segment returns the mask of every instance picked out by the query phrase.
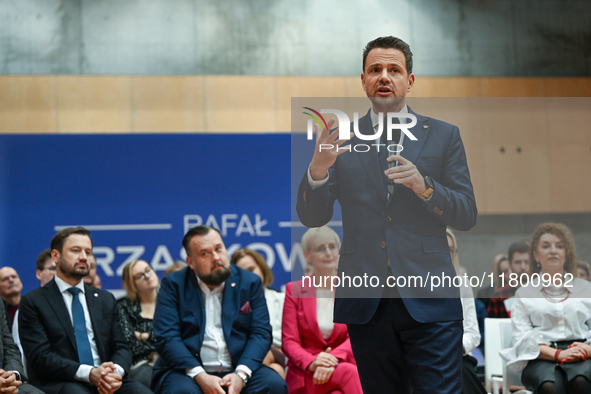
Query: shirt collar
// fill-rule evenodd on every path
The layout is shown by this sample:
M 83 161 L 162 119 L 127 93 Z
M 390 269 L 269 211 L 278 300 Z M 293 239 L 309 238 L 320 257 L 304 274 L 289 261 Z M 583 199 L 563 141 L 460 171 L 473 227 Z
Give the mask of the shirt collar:
M 370 111 L 370 116 L 373 128 L 375 129 L 378 125 L 379 121 L 378 114 L 374 111 L 373 106 Z M 408 113 L 408 107 L 405 103 L 405 105 L 399 113 L 404 114 Z
M 76 286 L 72 286 L 60 278 L 56 275 L 55 277 L 55 281 L 61 293 L 63 293 L 72 287 L 76 287 L 80 289 L 84 294 L 85 292 L 84 283 L 82 279 L 80 281 Z
M 534 282 L 530 279 L 529 287 L 530 287 L 540 293 L 544 292 L 545 290 L 546 294 L 559 296 L 564 293 L 565 288 L 571 294 L 573 289 L 572 287 L 565 287 L 564 283 L 560 286 L 555 286 L 554 283 L 550 283 L 548 286 L 544 286 L 543 280 L 540 280 L 538 284 L 537 277 Z M 540 279 L 544 273 L 540 272 L 534 275 L 540 275 Z M 534 287 L 533 283 L 537 284 Z

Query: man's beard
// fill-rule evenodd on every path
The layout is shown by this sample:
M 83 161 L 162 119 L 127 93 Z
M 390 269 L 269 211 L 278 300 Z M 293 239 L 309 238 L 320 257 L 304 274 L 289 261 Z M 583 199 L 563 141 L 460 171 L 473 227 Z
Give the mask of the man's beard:
M 60 263 L 57 267 L 64 275 L 64 276 L 72 278 L 79 280 L 83 278 L 84 276 L 88 275 L 89 271 L 90 271 L 88 262 L 86 265 L 87 266 L 86 270 L 79 268 L 75 267 L 77 263 L 72 266 L 71 270 L 65 270 L 63 267 L 67 264 L 64 264 L 64 261 L 62 256 L 60 256 Z
M 396 112 L 397 107 L 404 102 L 405 98 L 403 97 L 368 97 L 372 103 L 375 111 L 384 113 L 391 112 Z
M 221 268 L 214 271 L 208 274 L 197 273 L 197 276 L 206 284 L 212 286 L 218 286 L 227 280 L 231 275 L 231 271 L 230 267 L 225 267 L 227 266 L 220 265 Z

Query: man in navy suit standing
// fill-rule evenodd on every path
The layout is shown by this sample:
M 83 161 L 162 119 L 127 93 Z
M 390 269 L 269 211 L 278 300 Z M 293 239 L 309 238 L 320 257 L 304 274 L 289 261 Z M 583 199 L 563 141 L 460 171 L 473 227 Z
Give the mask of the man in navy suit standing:
M 412 69 L 412 52 L 405 42 L 395 37 L 380 37 L 367 44 L 363 54 L 362 87 L 373 104 L 368 114 L 359 120 L 359 131 L 366 139 L 336 140 L 339 131 L 318 130 L 314 155 L 298 189 L 297 210 L 301 222 L 310 228 L 325 225 L 332 217 L 334 200 L 338 199 L 342 208 L 343 238 L 340 253 L 339 276 L 378 278 L 380 284 L 357 288 L 344 282 L 336 289 L 334 321 L 347 324 L 364 393 L 461 393 L 462 337 L 462 312 L 458 289 L 451 286 L 437 288 L 432 293 L 429 278 L 446 276 L 451 279 L 455 276 L 446 239 L 446 226 L 466 231 L 475 225 L 477 212 L 464 149 L 457 126 L 416 114 L 406 105 L 405 97 L 412 89 L 415 79 Z M 402 118 L 416 116 L 417 124 L 409 129 L 415 139 L 404 133 L 381 140 L 378 131 L 386 113 L 398 113 Z M 366 152 L 345 149 L 347 144 L 367 143 L 368 136 L 375 136 L 375 147 Z M 401 153 L 391 155 L 385 148 L 391 144 L 403 146 Z M 326 149 L 330 144 L 341 149 Z M 427 283 L 427 287 L 421 288 L 420 281 Z
M 272 339 L 271 328 L 261 280 L 257 275 L 229 264 L 227 252 L 218 229 L 207 226 L 197 226 L 188 231 L 183 240 L 183 245 L 187 253 L 188 268 L 168 275 L 163 279 L 158 298 L 154 321 L 154 330 L 159 358 L 154 368 L 152 383 L 155 392 L 163 394 L 184 393 L 225 394 L 287 394 L 287 388 L 284 380 L 273 370 L 261 363 L 270 348 Z

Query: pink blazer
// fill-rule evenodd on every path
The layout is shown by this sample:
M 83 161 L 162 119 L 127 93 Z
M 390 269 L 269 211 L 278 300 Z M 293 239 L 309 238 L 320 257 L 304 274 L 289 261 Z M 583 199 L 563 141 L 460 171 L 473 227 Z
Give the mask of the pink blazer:
M 297 390 L 304 387 L 306 379 L 313 379 L 313 373 L 307 370 L 308 366 L 316 359 L 317 355 L 328 347 L 332 349 L 330 353 L 343 362 L 355 363 L 346 326 L 345 324 L 335 323 L 331 336 L 326 341 L 318 327 L 315 292 L 313 287 L 302 287 L 302 281 L 287 283 L 282 325 L 282 347 L 284 354 L 288 357 L 286 381 L 290 392 Z

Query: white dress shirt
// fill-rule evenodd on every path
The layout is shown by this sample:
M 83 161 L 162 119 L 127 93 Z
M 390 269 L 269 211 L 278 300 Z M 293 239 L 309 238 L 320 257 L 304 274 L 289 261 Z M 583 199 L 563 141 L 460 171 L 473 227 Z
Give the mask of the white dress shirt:
M 568 289 L 568 298 L 561 302 L 552 302 L 548 300 L 542 291 L 542 285 L 535 287 L 529 285 L 518 289 L 515 294 L 511 315 L 513 347 L 501 351 L 500 353 L 512 370 L 519 371 L 523 370 L 529 360 L 537 359 L 540 353 L 539 344 L 551 345 L 551 342 L 582 339 L 589 343 L 591 338 L 591 283 L 576 277 L 571 283 L 573 287 Z M 555 301 L 559 301 L 565 298 L 564 288 L 556 288 L 552 286 L 545 289 L 551 294 L 556 294 L 552 297 Z
M 334 312 L 334 291 L 328 290 L 324 290 L 316 289 L 316 299 L 317 319 L 319 328 L 324 338 L 328 339 L 332 333 L 334 326 L 333 318 Z
M 203 342 L 200 351 L 200 356 L 202 365 L 188 370 L 185 373 L 192 379 L 201 372 L 216 373 L 231 372 L 232 366 L 231 356 L 225 340 L 222 323 L 222 313 L 223 291 L 226 283 L 223 283 L 212 290 L 197 277 L 203 300 L 205 309 L 205 329 Z M 245 365 L 238 365 L 236 369 L 242 370 L 250 377 L 253 371 Z
M 379 117 L 377 113 L 372 109 L 370 112 L 370 116 L 374 132 L 377 132 L 379 125 Z M 405 133 L 401 131 L 400 134 L 400 139 L 398 142 L 399 145 L 403 145 L 404 140 L 405 136 Z M 386 119 L 384 117 L 383 121 L 383 125 L 382 134 L 387 133 Z M 408 114 L 408 108 L 406 104 L 399 112 L 401 114 Z M 376 144 L 383 144 L 381 137 L 377 139 L 373 142 Z M 406 123 L 407 118 L 403 118 L 398 120 L 402 123 Z M 386 150 L 386 154 L 392 154 L 395 152 L 390 152 Z M 384 147 L 380 146 L 380 149 L 387 149 Z M 376 146 L 376 150 L 378 149 Z
M 23 365 L 26 369 L 25 362 L 24 352 L 20 341 L 19 331 L 18 330 L 18 326 L 19 310 L 17 310 L 15 314 L 14 319 L 12 326 L 12 334 L 13 340 L 18 347 L 21 354 L 21 357 Z
M 480 343 L 481 337 L 478 325 L 473 289 L 469 286 L 460 286 L 460 294 L 463 313 L 463 325 L 464 333 L 462 339 L 463 347 L 466 354 L 470 354 Z
M 72 286 L 61 279 L 57 276 L 55 276 L 55 281 L 61 293 L 72 323 L 74 326 L 72 311 L 72 305 L 73 295 L 67 290 L 72 287 L 75 287 L 81 290 L 78 294 L 78 297 L 84 311 L 87 335 L 89 340 L 94 364 L 93 366 L 81 364 L 78 369 L 75 376 L 76 379 L 82 381 L 89 382 L 89 376 L 92 369 L 101 365 L 102 362 L 98 353 L 98 349 L 96 344 L 95 337 L 90 317 L 86 300 L 84 282 L 81 280 L 76 286 Z M 117 374 L 123 376 L 125 372 L 123 368 L 117 364 L 115 364 Z
M 281 348 L 282 330 L 282 322 L 283 310 L 285 298 L 285 293 L 280 292 L 265 288 L 264 290 L 264 294 L 267 304 L 273 336 L 273 341 L 272 346 L 277 348 Z

